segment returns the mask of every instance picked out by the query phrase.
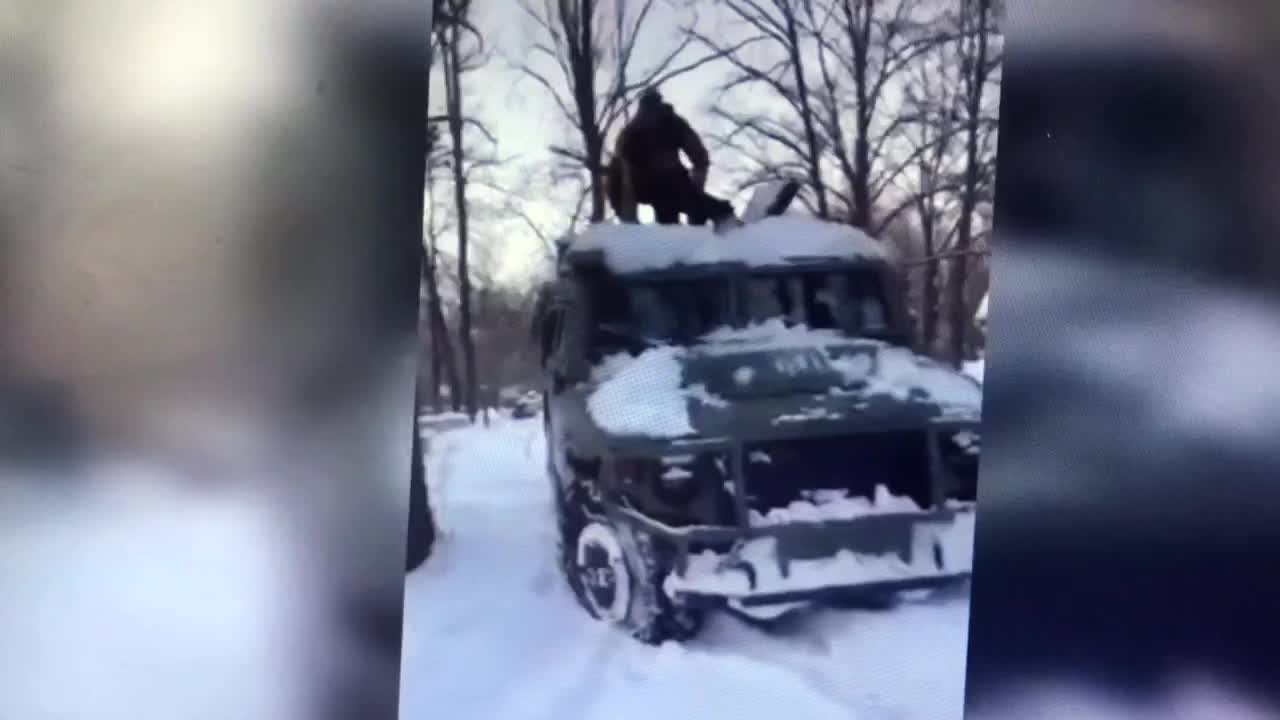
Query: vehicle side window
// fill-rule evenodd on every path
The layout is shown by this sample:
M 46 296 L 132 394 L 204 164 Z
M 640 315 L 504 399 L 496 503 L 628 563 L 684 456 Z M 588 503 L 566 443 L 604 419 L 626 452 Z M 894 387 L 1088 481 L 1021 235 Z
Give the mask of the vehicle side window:
M 860 273 L 850 276 L 851 288 L 850 295 L 857 299 L 858 308 L 860 315 L 859 322 L 861 330 L 868 332 L 882 332 L 890 328 L 885 301 L 885 290 L 876 275 Z

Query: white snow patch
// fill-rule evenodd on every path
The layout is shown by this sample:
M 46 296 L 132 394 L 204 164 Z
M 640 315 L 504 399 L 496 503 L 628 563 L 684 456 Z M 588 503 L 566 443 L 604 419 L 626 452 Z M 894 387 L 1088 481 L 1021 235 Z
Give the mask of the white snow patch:
M 964 362 L 962 369 L 964 373 L 978 382 L 982 384 L 984 380 L 985 364 L 985 359 L 980 358 L 976 360 Z
M 664 590 L 670 595 L 682 592 L 706 593 L 740 598 L 755 593 L 817 590 L 826 587 L 860 584 L 971 571 L 974 522 L 972 513 L 957 514 L 952 523 L 918 523 L 914 531 L 912 561 L 908 562 L 896 554 L 872 555 L 842 550 L 827 558 L 790 561 L 787 576 L 783 576 L 777 560 L 777 542 L 775 538 L 762 538 L 744 543 L 737 554 L 729 555 L 707 550 L 690 556 L 688 568 L 683 575 L 672 573 L 665 579 Z M 755 569 L 757 585 L 753 592 L 745 573 L 730 568 L 734 560 L 748 562 Z M 940 571 L 936 566 L 932 549 L 935 539 L 941 547 L 946 567 Z
M 687 390 L 681 388 L 683 348 L 664 346 L 649 350 L 635 357 L 625 354 L 618 354 L 605 359 L 595 370 L 597 387 L 588 399 L 588 410 L 594 422 L 603 430 L 612 434 L 670 438 L 694 433 L 688 413 Z
M 867 375 L 865 364 L 856 357 L 835 358 L 832 362 L 850 381 L 864 380 L 868 382 L 868 394 L 888 394 L 900 400 L 907 400 L 913 392 L 923 392 L 928 399 L 946 409 L 980 410 L 982 395 L 980 385 L 940 364 L 919 357 L 908 349 L 882 345 L 876 356 L 876 373 Z
M 980 437 L 975 433 L 971 431 L 962 431 L 955 433 L 952 437 L 954 443 L 968 454 L 978 454 L 980 451 Z
M 791 264 L 798 258 L 889 258 L 885 247 L 864 233 L 850 226 L 797 216 L 782 216 L 763 219 L 734 230 L 731 237 L 724 237 L 705 227 L 599 223 L 590 226 L 571 241 L 571 252 L 603 251 L 606 264 L 616 273 L 632 273 L 684 265 L 702 265 L 732 263 L 754 266 L 783 266 Z
M 622 353 L 611 356 L 595 368 L 596 389 L 588 399 L 588 410 L 595 423 L 603 430 L 613 434 L 668 438 L 682 437 L 694 433 L 688 411 L 688 400 L 692 399 L 708 407 L 725 408 L 730 404 L 727 400 L 710 392 L 704 384 L 682 386 L 682 360 L 688 351 L 683 347 L 663 346 L 651 349 L 635 357 Z
M 729 402 L 723 398 L 710 393 L 704 384 L 698 384 L 687 387 L 686 395 L 706 405 L 719 408 L 729 407 Z
M 832 420 L 839 419 L 844 416 L 842 414 L 823 407 L 814 407 L 810 408 L 802 408 L 799 412 L 782 414 L 776 417 L 771 421 L 773 425 L 780 425 L 794 423 L 801 423 L 816 420 Z
M 820 522 L 838 520 L 849 520 L 876 514 L 921 512 L 921 508 L 909 497 L 893 495 L 884 485 L 877 485 L 872 498 L 858 496 L 849 498 L 846 491 L 813 492 L 808 500 L 797 500 L 782 508 L 772 508 L 765 515 L 753 509 L 750 514 L 750 521 L 753 526 L 765 526 L 803 522 Z
M 851 339 L 832 330 L 813 329 L 803 325 L 788 325 L 781 317 L 768 320 L 743 327 L 721 327 L 706 334 L 700 340 L 709 347 L 705 348 L 710 353 L 790 349 L 825 348 L 833 344 L 848 343 Z
M 744 223 L 753 223 L 758 222 L 766 217 L 766 213 L 777 198 L 779 194 L 789 183 L 785 180 L 780 180 L 757 186 L 742 213 L 741 218 Z
M 693 473 L 685 469 L 678 467 L 670 467 L 663 473 L 662 477 L 664 480 L 679 481 L 687 480 L 693 478 Z
M 729 600 L 728 605 L 738 612 L 758 620 L 774 620 L 781 617 L 789 612 L 806 607 L 808 605 L 802 602 L 782 603 L 766 605 L 747 606 L 739 600 Z

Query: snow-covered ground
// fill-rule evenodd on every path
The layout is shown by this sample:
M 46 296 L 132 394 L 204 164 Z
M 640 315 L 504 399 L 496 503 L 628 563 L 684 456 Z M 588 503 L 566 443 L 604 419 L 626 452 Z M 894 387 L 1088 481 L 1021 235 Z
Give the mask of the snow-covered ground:
M 401 716 L 409 720 L 433 718 L 534 720 L 725 717 L 738 719 L 803 717 L 807 720 L 945 720 L 962 717 L 963 680 L 968 620 L 968 597 L 919 599 L 885 611 L 829 611 L 799 616 L 769 634 L 728 615 L 714 615 L 703 634 L 686 645 L 645 646 L 591 619 L 579 608 L 555 567 L 555 527 L 550 507 L 550 484 L 545 476 L 541 420 L 498 420 L 489 428 L 476 426 L 430 436 L 427 472 L 442 539 L 431 559 L 407 578 Z

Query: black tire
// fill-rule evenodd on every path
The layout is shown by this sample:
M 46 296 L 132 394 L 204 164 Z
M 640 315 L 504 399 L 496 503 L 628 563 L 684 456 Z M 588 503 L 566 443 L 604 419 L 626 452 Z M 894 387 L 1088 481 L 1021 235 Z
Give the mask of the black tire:
M 615 624 L 636 639 L 647 644 L 657 645 L 667 641 L 684 641 L 696 636 L 703 626 L 704 615 L 702 611 L 673 604 L 662 589 L 662 583 L 672 564 L 672 551 L 657 538 L 610 521 L 601 510 L 599 503 L 591 498 L 587 484 L 574 481 L 559 499 L 559 559 L 562 573 L 580 605 L 596 620 Z M 621 579 L 623 586 L 616 585 L 620 578 L 616 572 L 602 573 L 612 579 L 613 586 L 606 580 L 589 587 L 588 577 L 603 570 L 600 561 L 592 559 L 602 553 L 606 558 L 603 565 L 615 567 L 619 558 L 626 577 Z M 588 560 L 580 564 L 580 549 L 585 547 Z

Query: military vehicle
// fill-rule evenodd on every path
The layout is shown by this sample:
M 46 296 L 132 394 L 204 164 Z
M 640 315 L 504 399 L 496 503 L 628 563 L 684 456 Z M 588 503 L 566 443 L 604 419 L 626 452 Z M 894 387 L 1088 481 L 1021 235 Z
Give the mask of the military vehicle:
M 971 570 L 981 393 L 977 382 L 908 348 L 907 316 L 893 253 L 852 227 L 792 216 L 766 217 L 725 234 L 690 226 L 594 225 L 564 244 L 555 279 L 544 288 L 535 325 L 544 369 L 543 415 L 563 574 L 587 613 L 651 644 L 696 635 L 707 609 L 721 606 L 765 622 L 794 608 L 964 583 Z

